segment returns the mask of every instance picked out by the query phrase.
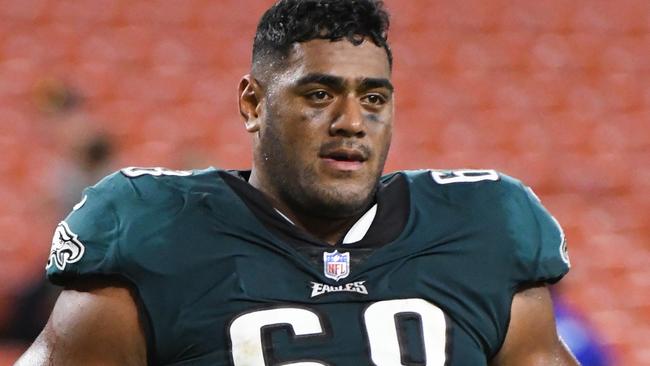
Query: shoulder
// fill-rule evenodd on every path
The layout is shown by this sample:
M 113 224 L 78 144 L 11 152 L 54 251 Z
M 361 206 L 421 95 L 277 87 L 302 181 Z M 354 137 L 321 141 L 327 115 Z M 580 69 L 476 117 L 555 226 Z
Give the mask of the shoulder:
M 446 221 L 449 226 L 453 223 L 457 225 L 486 228 L 493 230 L 506 231 L 525 222 L 527 227 L 534 226 L 531 209 L 533 200 L 537 200 L 529 189 L 520 181 L 507 175 L 491 169 L 461 169 L 459 170 L 423 170 L 398 172 L 395 174 L 403 174 L 407 180 L 413 209 L 422 213 L 421 217 L 425 220 Z
M 171 224 L 179 217 L 178 213 L 185 209 L 195 196 L 193 192 L 206 192 L 221 181 L 216 178 L 217 170 L 211 169 L 200 171 L 174 171 L 161 168 L 126 168 L 107 176 L 95 185 L 84 190 L 82 199 L 55 229 L 49 259 L 46 268 L 52 280 L 58 283 L 60 278 L 85 274 L 116 273 L 121 266 L 121 255 L 125 255 L 143 246 L 143 240 L 149 235 L 153 235 Z
M 211 168 L 200 170 L 174 170 L 161 167 L 126 167 L 106 177 L 92 188 L 113 191 L 117 194 L 131 194 L 140 198 L 151 198 L 157 196 L 162 193 L 180 193 L 195 190 L 206 189 L 211 184 L 215 184 L 218 180 L 216 179 L 219 169 Z
M 148 232 L 153 235 L 152 230 L 160 235 L 178 225 L 193 221 L 207 209 L 210 203 L 219 201 L 219 197 L 223 196 L 225 184 L 216 169 L 196 170 L 172 170 L 164 168 L 141 168 L 129 167 L 113 173 L 86 191 L 87 206 L 94 200 L 100 201 L 99 206 L 105 209 L 96 211 L 79 209 L 79 216 L 88 221 L 99 215 L 112 215 L 114 232 L 119 235 L 121 243 L 131 246 L 135 241 L 140 247 Z
M 403 174 L 408 182 L 411 198 L 415 208 L 428 212 L 433 218 L 451 214 L 495 227 L 501 227 L 505 225 L 517 225 L 517 221 L 526 218 L 532 218 L 534 211 L 541 207 L 539 200 L 528 186 L 517 179 L 492 169 L 472 169 L 442 170 L 426 169 L 428 170 L 402 171 L 393 174 Z
M 426 179 L 427 183 L 434 186 L 446 186 L 458 183 L 466 183 L 464 184 L 478 183 L 485 184 L 491 182 L 495 183 L 514 184 L 522 184 L 519 180 L 493 169 L 421 169 L 417 170 L 407 170 L 397 171 L 386 176 L 387 177 L 397 174 L 403 174 L 412 182 L 420 182 Z
M 426 169 L 422 170 L 401 171 L 393 174 L 404 174 L 414 195 L 434 196 L 445 201 L 457 204 L 474 204 L 486 200 L 498 202 L 502 204 L 515 200 L 525 200 L 529 190 L 521 181 L 508 175 L 492 169 L 467 169 L 445 170 Z
M 514 220 L 527 218 L 539 224 L 542 221 L 551 223 L 555 228 L 559 225 L 546 209 L 532 189 L 520 180 L 506 174 L 490 169 L 461 169 L 457 170 L 430 170 L 402 171 L 393 174 L 404 174 L 409 182 L 409 186 L 415 196 L 431 197 L 436 199 L 436 204 L 442 205 L 447 204 L 459 208 L 465 205 L 471 205 L 475 211 L 481 206 L 494 213 L 499 212 L 506 217 L 510 217 Z M 431 204 L 429 200 L 421 200 L 426 204 Z
M 218 185 L 221 181 L 218 177 L 219 170 L 212 168 L 201 170 L 174 170 L 158 167 L 127 167 L 108 175 L 93 186 L 86 189 L 82 201 L 99 200 L 104 201 L 106 206 L 110 206 L 115 210 L 134 210 L 152 208 L 178 201 L 192 192 L 208 191 Z
M 568 270 L 570 265 L 564 232 L 558 222 L 543 205 L 532 189 L 517 179 L 494 170 L 426 170 L 397 172 L 406 175 L 415 209 L 422 213 L 420 217 L 428 222 L 445 222 L 448 226 L 463 230 L 472 229 L 481 234 L 480 242 L 486 242 L 490 238 L 498 238 L 494 242 L 503 250 L 512 254 L 518 268 L 525 269 L 516 276 L 523 282 L 544 281 L 553 282 L 562 277 Z

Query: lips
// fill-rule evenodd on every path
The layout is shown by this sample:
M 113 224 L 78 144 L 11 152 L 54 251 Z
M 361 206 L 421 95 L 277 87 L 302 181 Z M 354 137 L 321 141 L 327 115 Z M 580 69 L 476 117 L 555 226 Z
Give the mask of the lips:
M 349 147 L 333 146 L 329 147 L 325 146 L 322 150 L 319 156 L 328 168 L 337 171 L 350 172 L 360 170 L 363 166 L 364 162 L 368 160 L 369 152 L 365 146 L 361 145 L 362 146 Z
M 365 154 L 358 150 L 350 149 L 335 149 L 320 155 L 323 158 L 330 159 L 338 161 L 363 162 L 367 160 L 367 158 Z

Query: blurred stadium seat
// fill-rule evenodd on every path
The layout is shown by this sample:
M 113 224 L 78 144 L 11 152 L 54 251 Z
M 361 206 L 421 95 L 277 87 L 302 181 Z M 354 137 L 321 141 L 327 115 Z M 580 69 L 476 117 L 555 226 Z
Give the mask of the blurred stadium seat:
M 499 169 L 529 183 L 566 228 L 574 267 L 561 288 L 568 304 L 583 312 L 615 357 L 615 365 L 650 365 L 650 177 L 650 0 L 513 1 L 453 0 L 386 0 L 393 13 L 394 76 L 398 103 L 395 139 L 388 169 L 482 167 Z M 6 239 L 0 247 L 0 254 L 5 258 L 0 276 L 0 330 L 12 300 L 25 285 L 41 276 L 51 232 L 63 209 L 52 203 L 51 171 L 69 156 L 78 118 L 110 134 L 118 148 L 114 165 L 165 165 L 177 168 L 210 165 L 245 168 L 250 157 L 249 143 L 237 113 L 236 89 L 239 76 L 247 71 L 252 37 L 258 15 L 271 1 L 215 0 L 109 0 L 87 1 L 53 0 L 0 0 L 0 230 Z M 9 365 L 24 345 L 0 345 L 0 365 Z M 56 88 L 69 88 L 70 100 Z

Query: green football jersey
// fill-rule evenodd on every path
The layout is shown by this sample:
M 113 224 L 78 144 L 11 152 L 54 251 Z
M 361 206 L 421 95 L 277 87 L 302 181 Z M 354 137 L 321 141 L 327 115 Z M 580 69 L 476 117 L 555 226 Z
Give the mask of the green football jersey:
M 328 246 L 298 229 L 263 200 L 263 196 L 235 173 L 214 169 L 195 171 L 172 171 L 159 168 L 128 168 L 109 176 L 84 191 L 83 199 L 56 229 L 47 269 L 48 279 L 63 286 L 70 279 L 88 276 L 119 276 L 134 286 L 141 304 L 140 315 L 145 323 L 151 365 L 259 366 L 270 365 L 314 366 L 405 365 L 486 366 L 505 338 L 513 295 L 524 285 L 535 282 L 556 282 L 570 269 L 562 229 L 530 190 L 517 180 L 490 170 L 435 171 L 431 170 L 398 172 L 382 177 L 375 217 L 363 240 Z

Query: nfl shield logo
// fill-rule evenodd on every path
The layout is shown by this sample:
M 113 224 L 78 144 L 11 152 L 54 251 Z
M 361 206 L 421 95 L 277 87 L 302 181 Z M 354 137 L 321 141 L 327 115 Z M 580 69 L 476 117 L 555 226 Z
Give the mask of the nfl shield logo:
M 333 279 L 337 281 L 348 276 L 350 271 L 350 252 L 340 253 L 336 249 L 333 253 L 323 252 L 324 273 L 326 277 Z

